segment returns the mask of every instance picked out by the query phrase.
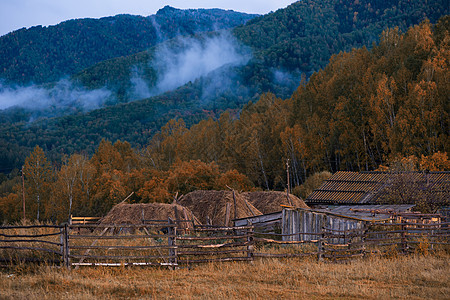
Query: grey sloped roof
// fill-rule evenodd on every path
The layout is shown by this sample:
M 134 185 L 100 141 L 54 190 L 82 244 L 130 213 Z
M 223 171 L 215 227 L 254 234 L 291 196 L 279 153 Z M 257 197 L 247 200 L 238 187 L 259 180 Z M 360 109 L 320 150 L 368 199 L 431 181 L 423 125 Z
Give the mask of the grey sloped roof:
M 377 221 L 389 219 L 391 218 L 392 214 L 410 212 L 415 205 L 414 204 L 392 205 L 339 205 L 335 206 L 331 205 L 327 208 L 319 211 L 329 212 L 333 214 L 342 216 L 346 217 L 362 219 L 368 221 Z

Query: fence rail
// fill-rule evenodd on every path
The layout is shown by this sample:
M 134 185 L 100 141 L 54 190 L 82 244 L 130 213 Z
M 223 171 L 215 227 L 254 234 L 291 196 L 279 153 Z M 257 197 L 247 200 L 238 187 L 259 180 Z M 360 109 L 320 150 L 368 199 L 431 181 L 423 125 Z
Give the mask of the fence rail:
M 449 234 L 450 223 L 421 224 L 413 223 L 387 224 L 369 224 L 364 227 L 346 230 L 337 230 L 323 227 L 321 232 L 300 232 L 292 234 L 282 234 L 274 232 L 255 232 L 253 226 L 224 227 L 210 226 L 195 226 L 189 231 L 177 231 L 179 222 L 170 219 L 164 223 L 160 220 L 155 220 L 151 223 L 135 225 L 126 224 L 112 225 L 84 224 L 11 226 L 0 226 L 0 263 L 21 261 L 28 262 L 49 262 L 62 264 L 68 268 L 83 266 L 164 266 L 175 267 L 179 265 L 208 262 L 247 261 L 257 258 L 287 258 L 315 256 L 320 260 L 338 261 L 351 259 L 364 256 L 368 253 L 386 253 L 394 251 L 404 252 L 450 250 Z M 308 240 L 301 240 L 302 236 L 308 236 Z
M 64 241 L 61 239 L 64 234 L 64 226 L 48 225 L 23 225 L 21 226 L 0 226 L 0 262 L 12 264 L 20 262 L 51 263 L 55 263 L 59 264 L 63 263 L 64 251 Z
M 254 252 L 254 257 L 282 257 L 286 258 L 316 255 L 319 260 L 341 261 L 363 256 L 369 253 L 384 253 L 396 251 L 405 253 L 443 250 L 449 252 L 450 227 L 448 222 L 428 224 L 408 223 L 379 223 L 367 224 L 363 227 L 345 230 L 322 227 L 320 232 L 299 232 L 287 234 L 261 232 L 255 232 L 254 240 L 257 245 L 261 244 L 261 248 L 265 248 L 265 253 Z M 309 239 L 302 240 L 305 235 Z

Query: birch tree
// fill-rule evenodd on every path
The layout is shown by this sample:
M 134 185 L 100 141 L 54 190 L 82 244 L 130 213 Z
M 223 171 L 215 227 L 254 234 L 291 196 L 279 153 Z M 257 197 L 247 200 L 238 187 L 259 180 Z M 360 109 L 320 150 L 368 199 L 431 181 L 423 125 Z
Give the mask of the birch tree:
M 27 193 L 30 197 L 36 201 L 36 218 L 38 222 L 40 220 L 41 210 L 41 206 L 42 202 L 46 200 L 44 198 L 48 189 L 48 184 L 50 180 L 51 176 L 51 167 L 45 155 L 43 150 L 38 146 L 36 146 L 31 154 L 26 158 L 25 163 L 23 169 L 26 180 Z

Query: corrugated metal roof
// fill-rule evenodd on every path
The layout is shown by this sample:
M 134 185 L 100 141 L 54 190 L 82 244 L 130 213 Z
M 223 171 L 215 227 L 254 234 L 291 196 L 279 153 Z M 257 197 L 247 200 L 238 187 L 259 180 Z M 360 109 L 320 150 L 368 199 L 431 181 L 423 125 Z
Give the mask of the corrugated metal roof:
M 347 204 L 370 203 L 375 203 L 382 190 L 389 186 L 398 176 L 402 176 L 403 179 L 421 186 L 426 186 L 427 191 L 438 194 L 443 194 L 446 198 L 450 193 L 450 172 L 417 172 L 395 173 L 371 172 L 357 172 L 339 171 L 327 180 L 317 189 L 313 193 L 307 197 L 305 202 L 310 203 L 328 203 Z

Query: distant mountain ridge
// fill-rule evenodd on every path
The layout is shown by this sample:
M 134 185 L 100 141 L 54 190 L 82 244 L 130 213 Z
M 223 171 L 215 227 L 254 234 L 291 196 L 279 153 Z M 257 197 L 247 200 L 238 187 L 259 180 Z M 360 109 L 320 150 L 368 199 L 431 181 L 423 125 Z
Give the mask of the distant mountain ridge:
M 447 0 L 412 1 L 408 0 L 388 0 L 382 1 L 360 0 L 349 1 L 337 0 L 326 1 L 312 0 L 302 0 L 294 3 L 282 10 L 252 19 L 244 25 L 238 26 L 233 30 L 236 37 L 254 50 L 255 58 L 264 64 L 268 68 L 275 67 L 290 71 L 312 72 L 324 67 L 328 64 L 330 55 L 364 46 L 371 47 L 373 42 L 377 42 L 382 31 L 387 28 L 398 27 L 403 33 L 411 26 L 418 24 L 427 19 L 434 24 L 441 17 L 450 13 L 450 8 Z
M 283 98 L 289 97 L 298 86 L 302 73 L 307 78 L 313 72 L 325 67 L 333 54 L 365 46 L 369 48 L 376 42 L 384 29 L 397 26 L 403 33 L 411 26 L 428 19 L 434 24 L 440 16 L 450 13 L 445 0 L 416 1 L 412 3 L 407 0 L 391 0 L 376 2 L 366 0 L 348 1 L 335 0 L 331 1 L 305 0 L 296 2 L 273 13 L 251 19 L 245 24 L 232 29 L 233 36 L 244 45 L 252 49 L 252 59 L 244 66 L 235 70 L 234 91 L 241 91 L 233 96 L 229 92 L 227 97 L 231 102 L 243 104 L 265 92 L 272 92 Z M 158 82 L 158 71 L 152 65 L 155 48 L 123 57 L 115 58 L 101 62 L 77 73 L 72 78 L 89 89 L 98 89 L 105 86 L 116 94 L 119 103 L 137 99 L 130 96 L 128 92 L 134 75 L 133 68 L 140 68 L 142 82 L 151 90 Z M 214 101 L 222 96 L 215 94 L 209 101 Z M 215 79 L 209 78 L 205 81 L 211 81 Z M 221 109 L 227 109 L 222 105 Z
M 0 37 L 0 78 L 10 83 L 25 84 L 33 83 L 38 84 L 59 80 L 63 76 L 69 76 L 101 61 L 116 57 L 125 56 L 142 51 L 158 43 L 179 35 L 190 35 L 198 32 L 229 28 L 243 24 L 257 15 L 243 13 L 218 9 L 194 9 L 182 10 L 166 6 L 153 15 L 147 17 L 132 15 L 120 15 L 95 19 L 86 18 L 66 21 L 54 26 L 43 27 L 37 26 L 26 29 L 20 29 Z

